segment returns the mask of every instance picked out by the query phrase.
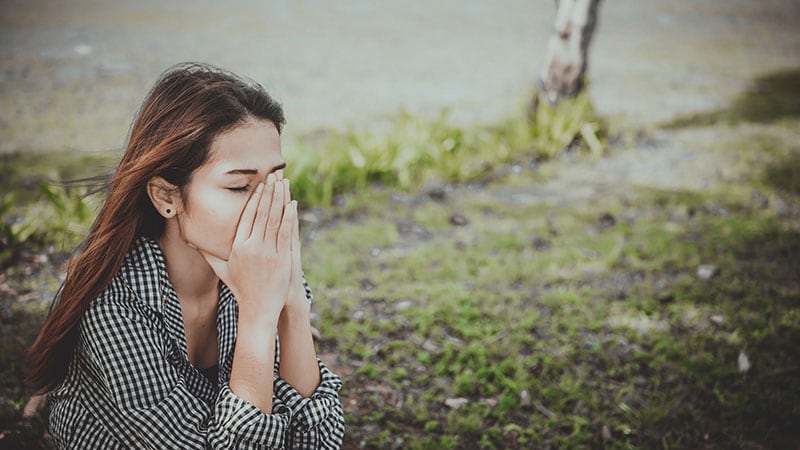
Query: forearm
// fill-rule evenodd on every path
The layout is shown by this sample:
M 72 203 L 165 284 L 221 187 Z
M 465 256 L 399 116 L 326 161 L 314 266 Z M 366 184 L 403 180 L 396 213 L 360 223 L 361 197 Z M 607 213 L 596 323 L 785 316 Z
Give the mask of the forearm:
M 311 330 L 310 317 L 310 306 L 303 297 L 302 302 L 288 302 L 282 311 L 278 326 L 281 349 L 281 353 L 279 369 L 279 375 L 297 390 L 303 397 L 310 397 L 319 385 L 320 381 L 319 368 Z
M 275 352 L 276 325 L 274 320 L 255 320 L 249 317 L 240 315 L 238 323 L 237 340 L 234 354 L 229 385 L 232 392 L 251 403 L 267 414 L 272 414 L 273 380 Z

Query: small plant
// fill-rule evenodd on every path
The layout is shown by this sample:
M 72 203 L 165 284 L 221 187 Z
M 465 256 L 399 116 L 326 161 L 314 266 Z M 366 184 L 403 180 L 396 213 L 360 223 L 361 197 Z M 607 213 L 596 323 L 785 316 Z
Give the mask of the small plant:
M 70 188 L 54 184 L 40 184 L 40 190 L 49 209 L 48 226 L 42 230 L 42 236 L 46 243 L 51 244 L 63 243 L 64 249 L 71 249 L 79 245 L 94 219 L 96 206 L 86 187 Z
M 0 201 L 0 267 L 9 264 L 13 259 L 15 253 L 21 244 L 25 243 L 36 232 L 37 228 L 35 221 L 21 217 L 8 217 L 14 207 L 18 202 L 18 198 L 16 192 L 9 192 Z
M 599 136 L 602 125 L 594 115 L 593 109 L 588 96 L 584 93 L 573 98 L 567 99 L 553 106 L 546 102 L 541 102 L 531 118 L 533 125 L 529 127 L 530 136 L 537 155 L 550 158 L 575 145 L 584 146 L 594 155 L 600 155 L 604 149 Z
M 5 266 L 13 262 L 15 256 L 23 246 L 35 251 L 52 246 L 69 251 L 81 243 L 95 217 L 95 199 L 87 195 L 88 190 L 84 188 L 74 188 L 70 189 L 54 184 L 41 184 L 39 191 L 40 197 L 25 205 L 21 205 L 16 192 L 7 193 L 0 201 L 0 260 L 0 266 Z
M 292 179 L 293 193 L 305 203 L 320 206 L 330 205 L 335 196 L 346 192 L 362 190 L 374 182 L 408 191 L 430 178 L 459 183 L 485 178 L 495 166 L 532 153 L 536 156 L 549 158 L 576 146 L 588 149 L 592 154 L 600 154 L 603 150 L 601 135 L 602 123 L 595 117 L 588 96 L 581 95 L 564 101 L 555 107 L 544 105 L 538 108 L 531 121 L 522 116 L 511 118 L 497 126 L 485 127 L 458 127 L 449 123 L 447 109 L 433 120 L 426 120 L 402 113 L 388 131 L 381 134 L 351 130 L 345 133 L 335 133 L 319 145 L 311 146 L 300 141 L 296 150 L 288 154 L 288 176 Z

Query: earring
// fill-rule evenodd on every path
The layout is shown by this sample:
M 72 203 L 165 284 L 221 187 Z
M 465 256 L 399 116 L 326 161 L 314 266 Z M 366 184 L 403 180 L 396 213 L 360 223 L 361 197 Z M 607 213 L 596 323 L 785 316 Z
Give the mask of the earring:
M 166 212 L 167 214 L 171 214 L 171 209 L 168 208 L 167 210 L 166 208 Z

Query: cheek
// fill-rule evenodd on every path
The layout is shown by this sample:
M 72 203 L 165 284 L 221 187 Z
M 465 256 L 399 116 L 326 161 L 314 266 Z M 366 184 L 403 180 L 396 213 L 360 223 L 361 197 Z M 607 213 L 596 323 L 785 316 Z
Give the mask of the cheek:
M 210 210 L 207 218 L 209 224 L 213 224 L 213 232 L 217 235 L 217 239 L 224 240 L 227 246 L 230 247 L 237 230 L 239 218 L 241 213 L 241 208 L 239 208 L 237 202 L 229 200 L 227 203 L 217 205 Z
M 220 256 L 228 254 L 234 238 L 242 208 L 238 200 L 229 196 L 208 194 L 202 200 L 197 199 L 188 206 L 184 230 L 184 237 L 189 244 L 209 251 Z

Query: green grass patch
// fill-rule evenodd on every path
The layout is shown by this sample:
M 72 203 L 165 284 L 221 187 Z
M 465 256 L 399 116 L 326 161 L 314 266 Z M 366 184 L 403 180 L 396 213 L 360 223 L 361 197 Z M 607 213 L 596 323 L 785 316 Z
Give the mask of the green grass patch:
M 378 383 L 422 400 L 425 418 L 385 395 L 381 408 L 396 421 L 388 439 L 369 441 L 380 448 L 429 448 L 444 436 L 458 447 L 501 448 L 539 446 L 601 448 L 791 447 L 797 443 L 792 424 L 798 421 L 800 355 L 794 344 L 800 337 L 799 279 L 800 232 L 796 227 L 798 198 L 795 191 L 765 182 L 770 170 L 793 158 L 796 146 L 783 129 L 758 129 L 731 136 L 704 150 L 716 152 L 733 172 L 712 189 L 678 191 L 636 188 L 626 203 L 608 199 L 567 207 L 521 204 L 506 194 L 520 179 L 501 179 L 474 195 L 466 188 L 436 202 L 422 192 L 405 202 L 387 197 L 385 208 L 373 210 L 356 223 L 320 230 L 306 254 L 309 279 L 336 267 L 337 275 L 323 291 L 337 299 L 336 305 L 317 304 L 330 345 L 343 349 L 361 348 L 353 362 L 369 368 L 373 377 L 358 376 L 346 381 L 347 391 L 355 396 L 362 386 Z M 354 408 L 349 428 L 359 435 L 377 424 Z M 324 325 L 327 321 L 351 321 L 354 310 L 361 321 L 354 328 Z M 470 223 L 460 228 L 445 220 L 454 212 L 463 213 Z M 402 231 L 398 223 L 424 224 L 425 235 Z M 697 277 L 699 265 L 714 265 L 714 275 L 706 281 Z M 467 398 L 466 405 L 455 410 L 444 404 L 446 399 Z M 618 219 L 613 226 L 601 226 L 600 218 L 609 211 Z M 737 365 L 741 353 L 749 359 L 752 368 L 742 373 Z M 765 139 L 775 144 L 768 153 L 755 150 Z M 356 232 L 365 239 L 355 244 L 346 235 Z M 347 302 L 349 315 L 342 318 L 339 301 Z M 769 199 L 766 207 L 752 192 Z
M 334 197 L 345 192 L 365 190 L 374 182 L 408 191 L 419 187 L 425 180 L 433 178 L 450 182 L 466 182 L 486 178 L 496 167 L 523 157 L 552 158 L 568 149 L 583 148 L 597 155 L 603 152 L 603 124 L 595 115 L 586 93 L 552 107 L 545 102 L 530 115 L 513 117 L 492 126 L 457 127 L 449 122 L 446 109 L 436 120 L 424 120 L 406 114 L 400 115 L 388 131 L 379 133 L 352 129 L 344 133 L 334 133 L 326 138 L 307 143 L 300 141 L 286 155 L 288 165 L 287 174 L 293 181 L 293 192 L 306 204 L 328 206 Z

